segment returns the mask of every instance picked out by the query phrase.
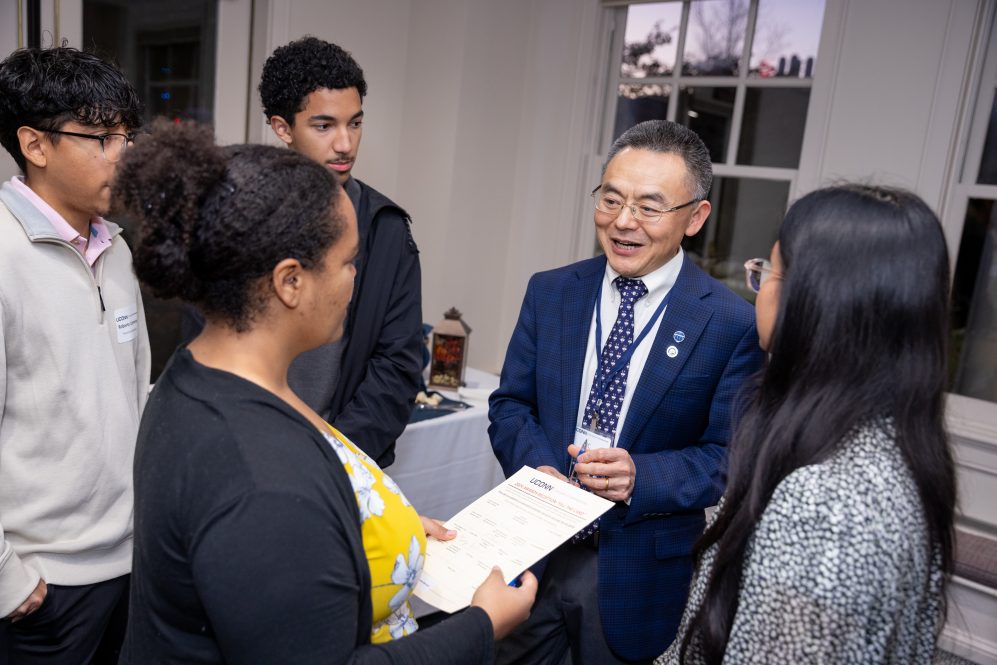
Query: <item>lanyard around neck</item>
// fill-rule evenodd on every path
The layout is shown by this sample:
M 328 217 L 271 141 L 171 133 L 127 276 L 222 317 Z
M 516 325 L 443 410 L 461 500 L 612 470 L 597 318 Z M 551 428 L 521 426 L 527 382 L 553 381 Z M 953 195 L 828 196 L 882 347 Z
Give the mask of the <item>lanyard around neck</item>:
M 605 377 L 601 376 L 602 362 L 602 355 L 601 296 L 604 279 L 600 281 L 596 297 L 596 325 L 595 348 L 597 363 L 596 374 L 593 385 L 596 389 L 597 400 L 601 401 L 605 396 L 606 389 L 613 379 L 630 361 L 637 348 L 649 333 L 667 305 L 674 290 L 674 285 L 662 300 L 638 336 L 627 348 Z

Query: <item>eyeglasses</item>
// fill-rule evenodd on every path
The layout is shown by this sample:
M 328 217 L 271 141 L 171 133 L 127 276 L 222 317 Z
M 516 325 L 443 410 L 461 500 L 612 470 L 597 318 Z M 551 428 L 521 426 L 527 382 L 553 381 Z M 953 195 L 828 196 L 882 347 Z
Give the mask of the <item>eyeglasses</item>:
M 41 130 L 47 133 L 64 135 L 100 141 L 102 153 L 106 160 L 113 163 L 119 161 L 126 146 L 132 143 L 135 138 L 135 134 L 110 133 L 98 135 L 58 130 Z
M 664 209 L 659 209 L 646 204 L 628 204 L 614 194 L 608 193 L 601 193 L 602 184 L 593 190 L 590 195 L 594 198 L 596 210 L 614 218 L 620 215 L 624 208 L 628 208 L 633 218 L 641 223 L 655 224 L 666 214 L 677 211 L 696 203 L 701 199 L 693 199 L 683 204 Z
M 762 285 L 771 277 L 780 278 L 782 275 L 774 270 L 771 264 L 768 260 L 760 258 L 754 258 L 745 262 L 744 266 L 746 273 L 746 285 L 753 292 L 758 293 Z

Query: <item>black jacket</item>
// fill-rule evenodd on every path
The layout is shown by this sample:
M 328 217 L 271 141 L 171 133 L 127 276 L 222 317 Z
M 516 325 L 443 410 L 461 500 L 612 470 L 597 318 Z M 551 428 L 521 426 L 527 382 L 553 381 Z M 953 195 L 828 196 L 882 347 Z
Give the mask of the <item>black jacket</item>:
M 187 349 L 178 349 L 157 384 L 143 415 L 135 455 L 135 543 L 128 626 L 121 661 L 125 665 L 155 665 L 160 663 L 249 664 L 277 663 L 312 664 L 376 663 L 447 664 L 492 663 L 493 641 L 491 623 L 483 610 L 475 607 L 407 638 L 381 645 L 370 645 L 371 611 L 370 573 L 363 547 L 357 502 L 347 475 L 333 448 L 307 420 L 270 392 L 235 375 L 198 364 Z
M 421 271 L 418 250 L 410 230 L 411 220 L 403 210 L 377 191 L 357 180 L 362 190 L 357 211 L 361 250 L 353 297 L 346 325 L 346 345 L 343 350 L 339 379 L 328 411 L 334 425 L 385 468 L 393 462 L 395 441 L 405 428 L 420 384 L 423 338 L 422 332 Z
M 360 188 L 357 212 L 360 247 L 354 290 L 345 327 L 345 345 L 331 344 L 309 352 L 291 364 L 288 380 L 300 397 L 375 460 L 382 469 L 393 463 L 395 442 L 407 425 L 420 383 L 423 347 L 421 293 L 421 270 L 418 250 L 410 231 L 411 220 L 403 209 L 359 180 L 355 180 Z M 203 317 L 190 306 L 184 312 L 182 339 L 185 345 L 203 329 Z M 337 364 L 339 368 L 338 382 L 331 387 L 316 380 L 323 367 Z

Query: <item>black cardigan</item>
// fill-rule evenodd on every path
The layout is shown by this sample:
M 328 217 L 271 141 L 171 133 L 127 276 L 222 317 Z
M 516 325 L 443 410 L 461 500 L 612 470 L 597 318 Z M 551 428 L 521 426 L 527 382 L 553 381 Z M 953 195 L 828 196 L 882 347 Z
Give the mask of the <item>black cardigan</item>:
M 155 663 L 322 663 L 491 663 L 494 655 L 491 624 L 483 610 L 474 607 L 422 632 L 385 645 L 370 645 L 371 611 L 369 568 L 363 550 L 357 506 L 348 477 L 331 446 L 308 421 L 273 394 L 234 375 L 202 366 L 183 348 L 177 351 L 155 387 L 142 419 L 135 456 L 135 548 L 129 620 L 122 662 L 143 665 Z

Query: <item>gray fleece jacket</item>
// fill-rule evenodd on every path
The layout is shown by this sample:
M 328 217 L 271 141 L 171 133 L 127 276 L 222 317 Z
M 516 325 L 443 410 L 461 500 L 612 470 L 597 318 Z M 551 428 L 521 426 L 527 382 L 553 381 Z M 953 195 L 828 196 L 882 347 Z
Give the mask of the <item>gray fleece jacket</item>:
M 26 599 L 41 577 L 54 584 L 83 585 L 115 578 L 130 571 L 133 509 L 132 462 L 139 421 L 149 388 L 150 354 L 142 301 L 130 254 L 117 225 L 107 222 L 114 240 L 91 269 L 81 255 L 59 236 L 46 217 L 7 182 L 0 186 L 0 617 L 6 616 Z

